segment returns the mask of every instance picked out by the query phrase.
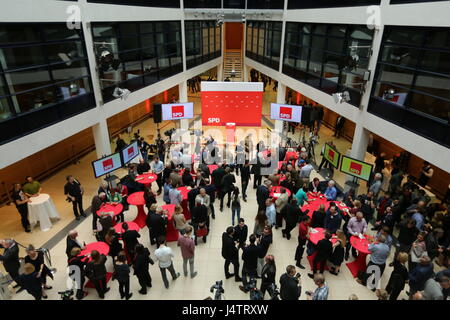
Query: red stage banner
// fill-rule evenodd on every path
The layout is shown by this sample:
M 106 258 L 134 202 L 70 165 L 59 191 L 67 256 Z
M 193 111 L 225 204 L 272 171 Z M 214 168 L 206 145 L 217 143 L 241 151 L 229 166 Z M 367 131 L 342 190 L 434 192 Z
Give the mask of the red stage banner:
M 202 100 L 202 126 L 225 126 L 227 122 L 234 123 L 238 126 L 261 126 L 263 94 L 262 83 L 230 82 L 202 82 L 202 90 L 201 94 Z

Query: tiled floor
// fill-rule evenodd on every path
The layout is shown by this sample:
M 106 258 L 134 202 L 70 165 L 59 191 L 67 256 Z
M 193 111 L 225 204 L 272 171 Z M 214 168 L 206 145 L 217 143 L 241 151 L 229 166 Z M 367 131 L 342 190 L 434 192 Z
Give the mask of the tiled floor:
M 150 271 L 153 281 L 153 287 L 146 296 L 138 294 L 139 286 L 136 278 L 132 276 L 131 285 L 131 290 L 134 294 L 132 299 L 203 299 L 210 295 L 209 288 L 218 280 L 224 279 L 225 299 L 238 299 L 247 300 L 249 296 L 241 292 L 233 279 L 225 280 L 223 268 L 223 260 L 221 256 L 221 235 L 231 223 L 231 216 L 230 209 L 225 208 L 224 212 L 220 213 L 216 202 L 216 219 L 211 222 L 211 234 L 205 244 L 200 240 L 196 250 L 195 265 L 199 275 L 194 279 L 182 277 L 173 282 L 168 290 L 164 288 L 159 270 L 156 265 L 151 266 Z M 42 232 L 37 228 L 30 234 L 26 234 L 21 230 L 17 212 L 13 206 L 0 208 L 0 238 L 11 237 L 25 245 L 32 243 L 38 247 L 42 245 L 68 224 L 73 218 L 71 207 L 64 201 L 63 190 L 66 175 L 71 174 L 78 178 L 82 183 L 85 189 L 85 207 L 90 207 L 90 199 L 95 193 L 101 180 L 93 178 L 90 162 L 95 159 L 94 151 L 82 159 L 80 164 L 70 166 L 43 182 L 43 192 L 51 195 L 61 216 L 61 220 L 55 224 L 49 232 Z M 348 299 L 350 294 L 355 293 L 361 299 L 376 299 L 375 295 L 368 289 L 356 283 L 347 267 L 344 264 L 338 277 L 325 272 L 326 280 L 330 288 L 329 299 Z M 295 249 L 297 244 L 297 229 L 294 229 L 291 241 L 283 239 L 279 230 L 274 230 L 274 242 L 268 251 L 275 256 L 277 268 L 277 281 L 284 271 L 286 266 L 295 263 L 294 258 Z M 57 268 L 54 281 L 48 282 L 54 289 L 48 291 L 49 299 L 59 299 L 57 292 L 66 288 L 66 270 L 65 239 L 51 249 L 53 266 Z M 241 214 L 252 231 L 256 212 L 256 198 L 254 190 L 249 190 L 248 202 L 243 204 Z M 79 239 L 87 243 L 95 241 L 91 228 L 91 218 L 89 217 L 80 223 L 77 229 L 79 233 Z M 147 120 L 134 129 L 140 129 L 143 136 L 154 135 L 155 126 L 152 120 Z M 176 256 L 174 260 L 175 269 L 182 274 L 182 261 L 180 251 L 175 242 L 168 245 L 174 250 Z M 313 281 L 307 277 L 308 269 L 299 271 L 302 276 L 303 291 L 315 289 Z M 270 102 L 276 101 L 276 93 L 269 91 L 265 94 L 264 101 L 263 114 L 269 114 Z M 106 295 L 106 299 L 119 299 L 118 285 L 115 281 L 110 283 L 111 291 Z M 200 100 L 198 95 L 190 94 L 190 101 L 195 102 L 195 115 L 201 114 Z M 336 143 L 340 151 L 345 152 L 350 146 L 349 142 L 339 138 Z M 144 245 L 149 246 L 148 230 L 144 227 L 141 231 L 141 241 Z M 136 214 L 136 208 L 130 205 L 130 211 L 124 213 L 127 221 L 133 220 Z M 328 139 L 332 132 L 323 126 L 321 134 L 321 144 Z M 30 295 L 24 292 L 13 295 L 13 299 L 31 299 Z M 382 280 L 383 288 L 386 284 L 392 268 L 387 267 Z M 98 299 L 94 289 L 88 289 L 89 294 L 85 299 Z M 345 177 L 336 172 L 335 177 L 336 181 L 342 185 Z M 110 257 L 107 264 L 108 270 L 112 270 L 112 263 Z M 123 176 L 125 172 L 121 171 L 116 175 Z M 316 150 L 317 156 L 320 151 L 321 145 Z M 306 295 L 302 293 L 301 299 L 306 299 Z M 152 256 L 156 247 L 151 247 Z M 162 197 L 158 197 L 158 202 L 162 203 Z M 170 123 L 164 130 L 174 125 Z M 302 264 L 307 265 L 306 257 Z M 240 185 L 240 177 L 236 183 Z M 403 293 L 400 298 L 407 296 Z

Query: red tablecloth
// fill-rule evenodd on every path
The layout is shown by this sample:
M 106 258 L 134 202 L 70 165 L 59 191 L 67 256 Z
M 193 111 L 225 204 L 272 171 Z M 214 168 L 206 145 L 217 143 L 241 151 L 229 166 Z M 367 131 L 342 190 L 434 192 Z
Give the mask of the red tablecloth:
M 113 212 L 115 217 L 123 211 L 123 205 L 120 203 L 108 204 L 110 203 L 104 203 L 97 212 L 97 215 L 100 216 L 102 212 L 106 213 Z
M 283 161 L 279 161 L 278 164 L 278 170 L 281 169 L 282 165 L 287 162 Z
M 144 196 L 144 192 L 136 192 L 128 196 L 127 201 L 130 205 L 134 205 L 137 206 L 138 212 L 137 216 L 133 222 L 139 225 L 140 229 L 146 226 L 146 218 L 147 216 L 144 209 L 145 201 Z
M 94 284 L 89 280 L 85 285 L 84 287 L 87 288 L 95 288 Z M 111 280 L 113 273 L 109 272 L 107 272 L 106 277 L 106 281 L 107 283 Z
M 286 176 L 283 174 L 276 174 L 277 177 L 279 177 L 279 181 L 280 183 L 285 180 L 286 180 Z
M 143 173 L 145 174 L 138 175 L 135 180 L 137 182 L 145 185 L 146 186 L 150 185 L 153 182 L 157 180 L 157 175 L 153 173 Z
M 370 252 L 368 248 L 369 243 L 367 239 L 369 236 L 368 237 L 367 234 L 365 239 L 361 239 L 358 237 L 353 236 L 350 238 L 350 242 L 353 247 L 358 251 L 358 255 L 356 259 L 352 262 L 346 264 L 350 271 L 354 277 L 357 277 L 358 273 L 361 272 L 365 272 L 367 266 L 366 262 L 366 258 L 367 256 Z
M 188 198 L 188 193 L 190 190 L 189 188 L 185 187 L 180 187 L 176 189 L 179 190 L 181 192 L 183 199 L 183 200 L 187 200 Z
M 310 240 L 313 244 L 317 244 L 320 240 L 324 239 L 325 229 L 323 228 L 312 228 L 311 231 L 314 230 L 319 231 L 315 233 L 311 232 L 310 233 L 310 237 L 309 242 Z M 336 243 L 337 239 L 333 238 L 331 240 L 333 244 Z
M 281 186 L 272 186 L 270 192 L 270 197 L 274 198 L 272 199 L 274 200 L 278 199 L 279 195 L 281 192 Z M 285 188 L 286 192 L 290 198 L 291 195 L 291 191 L 290 190 Z
M 173 241 L 177 241 L 179 236 L 179 231 L 175 228 L 173 218 L 175 207 L 175 205 L 171 204 L 167 205 L 163 205 L 162 208 L 163 210 L 167 210 L 168 224 L 167 223 L 166 236 L 166 240 L 169 242 Z
M 211 174 L 217 169 L 218 169 L 218 165 L 208 165 L 209 170 Z
M 107 243 L 103 242 L 95 242 L 87 244 L 85 249 L 81 251 L 80 255 L 85 255 L 89 254 L 93 251 L 95 250 L 104 255 L 108 255 L 109 251 L 109 246 Z M 89 260 L 90 262 L 90 257 Z
M 131 230 L 139 231 L 140 229 L 139 225 L 134 222 L 127 222 L 128 226 L 128 229 Z M 114 229 L 115 229 L 117 233 L 122 234 L 124 231 L 122 227 L 123 223 L 121 223 L 116 225 L 115 224 Z
M 349 209 L 348 208 L 344 203 L 344 205 L 337 201 L 328 201 L 324 195 L 320 194 L 324 197 L 321 199 L 319 194 L 308 192 L 307 195 L 308 199 L 312 201 L 302 206 L 301 210 L 304 212 L 305 210 L 309 210 L 308 216 L 312 217 L 312 214 L 319 209 L 320 205 L 324 203 L 326 211 L 329 207 L 331 202 L 334 202 L 343 213 L 345 215 L 349 214 L 345 211 Z

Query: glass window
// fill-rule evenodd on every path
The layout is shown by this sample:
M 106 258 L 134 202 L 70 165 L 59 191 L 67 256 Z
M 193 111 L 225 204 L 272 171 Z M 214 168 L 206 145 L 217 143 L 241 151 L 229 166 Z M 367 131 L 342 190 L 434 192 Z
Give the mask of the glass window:
M 440 73 L 450 74 L 450 52 L 432 51 L 425 51 L 420 61 L 420 69 L 423 69 Z
M 409 28 L 407 29 L 402 29 L 398 28 L 400 29 L 393 29 L 387 32 L 386 41 L 387 42 L 392 42 L 401 44 L 412 45 L 422 45 L 424 36 L 424 32 Z
M 68 40 L 78 40 L 80 39 L 80 35 L 78 30 L 74 29 L 73 30 L 66 28 L 62 28 L 59 26 L 51 26 L 44 28 L 45 40 L 47 41 Z
M 138 38 L 132 37 L 128 37 L 124 38 L 120 38 L 119 41 L 119 51 L 123 51 L 137 49 L 139 48 L 139 42 Z
M 12 73 L 6 73 L 5 76 L 9 84 L 10 83 L 14 90 L 14 92 L 20 92 L 30 90 L 39 87 L 47 86 L 52 83 L 49 70 L 45 68 L 39 68 L 35 69 L 30 69 L 21 71 L 17 71 Z
M 119 32 L 120 36 L 132 36 L 137 34 L 138 32 L 136 23 L 120 23 L 119 26 Z
M 0 26 L 0 44 L 5 45 L 3 44 L 26 43 L 34 43 L 41 42 L 42 40 L 39 35 L 39 29 L 37 28 L 20 24 L 21 25 L 9 24 L 10 25 Z
M 13 113 L 12 113 L 7 99 L 5 98 L 0 98 L 0 121 L 2 121 L 12 117 Z
M 432 95 L 444 98 L 450 100 L 450 76 L 443 76 L 435 74 L 422 72 L 418 72 L 415 81 L 414 86 L 414 90 L 418 90 Z
M 417 49 L 392 45 L 385 45 L 382 51 L 382 61 L 400 66 L 415 67 L 418 63 L 420 59 L 421 55 L 421 50 Z
M 54 80 L 58 82 L 65 80 L 69 80 L 75 78 L 85 77 L 89 75 L 89 71 L 87 61 L 82 61 L 77 61 L 70 64 L 70 66 L 64 64 L 55 66 L 50 69 L 52 69 L 51 73 Z
M 93 37 L 115 37 L 115 30 L 113 26 L 112 25 L 108 25 L 100 24 L 101 25 L 97 25 L 92 28 L 93 32 Z
M 38 65 L 42 65 L 46 63 L 44 54 L 41 46 L 28 46 L 26 47 L 18 47 L 4 48 L 0 49 L 0 61 L 4 70 L 21 68 L 26 67 Z

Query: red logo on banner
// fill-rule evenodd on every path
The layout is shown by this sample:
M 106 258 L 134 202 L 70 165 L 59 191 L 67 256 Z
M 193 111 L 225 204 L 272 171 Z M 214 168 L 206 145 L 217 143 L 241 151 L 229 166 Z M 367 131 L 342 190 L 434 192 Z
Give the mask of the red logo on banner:
M 134 151 L 133 147 L 130 147 L 128 150 L 128 156 L 130 157 L 134 155 Z
M 105 171 L 113 168 L 113 159 L 108 159 L 102 162 L 103 168 Z
M 172 106 L 172 118 L 180 118 L 184 117 L 184 106 Z
M 280 107 L 280 116 L 279 114 L 280 119 L 292 119 L 292 108 L 284 107 Z
M 329 149 L 328 153 L 328 157 L 329 157 L 331 161 L 334 161 L 335 153 L 333 150 Z
M 361 175 L 362 169 L 362 165 L 354 162 L 351 162 L 350 165 L 350 172 L 351 172 L 357 175 Z

